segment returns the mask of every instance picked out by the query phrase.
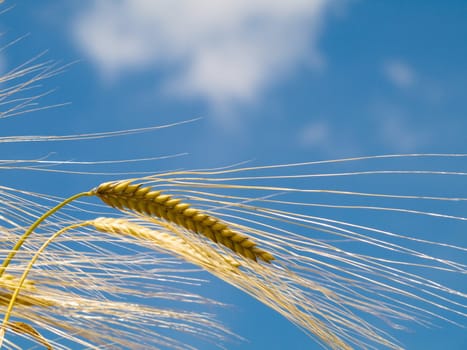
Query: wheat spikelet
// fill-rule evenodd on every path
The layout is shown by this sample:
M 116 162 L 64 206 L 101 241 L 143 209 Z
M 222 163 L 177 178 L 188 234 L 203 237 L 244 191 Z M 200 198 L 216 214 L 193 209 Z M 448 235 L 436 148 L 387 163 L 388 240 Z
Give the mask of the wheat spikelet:
M 160 191 L 154 191 L 148 186 L 144 187 L 140 184 L 134 184 L 130 181 L 124 181 L 122 182 L 110 182 L 101 184 L 95 191 L 95 195 L 107 204 L 120 209 L 129 209 L 146 215 L 155 216 L 176 224 L 196 233 L 204 235 L 213 241 L 229 248 L 235 252 L 249 259 L 256 261 L 258 258 L 268 263 L 275 259 L 271 254 L 257 247 L 255 243 L 249 237 L 234 231 L 221 221 L 214 217 L 194 208 L 191 208 L 189 204 L 181 202 L 181 199 L 175 199 L 171 196 Z
M 37 289 L 35 286 L 35 282 L 30 280 L 25 280 L 22 286 L 22 290 L 28 294 L 18 297 L 16 301 L 18 305 L 28 306 L 32 306 L 47 307 L 55 304 L 51 301 L 43 298 L 36 295 Z M 19 282 L 19 278 L 15 276 L 8 274 L 4 274 L 0 279 L 0 306 L 8 305 L 12 295 Z
M 15 276 L 8 274 L 4 274 L 0 279 L 0 287 L 3 288 L 9 289 L 13 289 L 17 286 L 18 282 L 18 278 Z M 26 280 L 23 285 L 23 290 L 30 291 L 35 291 L 35 285 L 34 281 Z
M 51 350 L 53 349 L 51 345 L 49 343 L 35 328 L 28 324 L 23 322 L 13 322 L 9 324 L 10 328 L 17 333 L 24 334 L 28 335 L 44 346 L 47 350 Z
M 161 231 L 156 231 L 140 225 L 131 222 L 125 219 L 118 219 L 101 217 L 88 222 L 99 231 L 106 233 L 121 234 L 128 235 L 136 238 L 146 240 L 155 243 L 157 247 L 162 248 L 167 251 L 176 253 L 184 257 L 188 257 L 189 261 L 204 262 L 209 262 L 209 260 L 215 258 L 205 248 L 201 249 L 197 249 L 189 242 L 180 237 Z M 235 268 L 241 266 L 238 262 L 229 257 L 223 257 L 223 260 Z

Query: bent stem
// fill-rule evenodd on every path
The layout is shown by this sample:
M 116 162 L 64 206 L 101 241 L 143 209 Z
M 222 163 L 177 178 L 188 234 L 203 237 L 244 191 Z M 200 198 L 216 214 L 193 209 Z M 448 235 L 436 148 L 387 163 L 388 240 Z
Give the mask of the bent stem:
M 86 196 L 90 196 L 94 195 L 94 191 L 90 191 L 86 192 L 83 192 L 70 197 L 48 211 L 36 220 L 29 228 L 20 238 L 16 244 L 5 259 L 0 267 L 0 276 L 1 278 L 5 270 L 20 248 L 32 232 L 47 218 L 52 215 L 64 206 L 73 201 L 79 198 Z
M 68 231 L 76 228 L 86 226 L 91 224 L 91 222 L 86 221 L 80 223 L 68 226 L 58 231 L 47 240 L 37 251 L 28 264 L 23 273 L 18 284 L 15 289 L 12 295 L 6 312 L 0 330 L 0 349 L 2 346 L 7 325 L 17 298 L 26 279 L 33 266 L 39 257 L 42 253 L 50 244 L 54 240 L 59 236 Z M 53 208 L 57 210 L 60 208 Z

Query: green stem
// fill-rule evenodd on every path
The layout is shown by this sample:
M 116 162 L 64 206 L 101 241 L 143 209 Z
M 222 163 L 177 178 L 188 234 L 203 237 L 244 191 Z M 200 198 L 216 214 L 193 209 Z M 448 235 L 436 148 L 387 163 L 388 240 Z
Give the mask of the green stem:
M 34 230 L 36 228 L 48 217 L 56 212 L 64 206 L 69 203 L 81 197 L 94 195 L 94 191 L 87 192 L 83 192 L 75 195 L 67 199 L 60 203 L 56 206 L 48 211 L 44 214 L 32 224 L 28 230 L 23 234 L 16 244 L 12 249 L 0 267 L 0 278 L 1 278 L 5 270 L 18 251 L 25 241 Z
M 59 236 L 68 231 L 72 229 L 92 224 L 88 221 L 68 226 L 58 231 L 45 242 L 34 255 L 25 269 L 21 277 L 19 282 L 14 291 L 12 295 L 6 312 L 3 321 L 0 331 L 0 349 L 3 342 L 4 337 L 6 328 L 7 325 L 17 298 L 26 279 L 34 264 L 42 253 L 50 244 L 54 240 Z

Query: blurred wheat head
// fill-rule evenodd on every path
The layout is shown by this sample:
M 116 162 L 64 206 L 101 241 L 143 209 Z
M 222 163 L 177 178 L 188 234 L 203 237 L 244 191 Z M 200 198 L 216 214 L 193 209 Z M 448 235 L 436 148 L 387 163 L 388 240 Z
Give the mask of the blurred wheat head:
M 404 347 L 388 329 L 398 332 L 414 323 L 429 325 L 437 319 L 465 326 L 465 292 L 459 289 L 466 274 L 465 256 L 467 248 L 458 243 L 461 239 L 428 235 L 430 225 L 465 231 L 465 196 L 449 189 L 449 184 L 465 183 L 466 169 L 451 169 L 457 159 L 465 159 L 465 154 L 409 154 L 364 157 L 281 165 L 246 167 L 237 166 L 208 170 L 177 171 L 98 183 L 93 188 L 64 199 L 0 185 L 0 221 L 2 264 L 0 271 L 0 308 L 4 314 L 0 336 L 5 348 L 17 349 L 23 347 L 24 338 L 48 348 L 196 348 L 177 336 L 181 332 L 217 345 L 238 337 L 203 310 L 222 303 L 192 293 L 191 288 L 207 282 L 197 277 L 201 269 L 245 292 L 284 316 L 325 348 L 400 349 Z M 35 104 L 42 94 L 26 96 L 37 81 L 53 76 L 63 69 L 48 62 L 37 64 L 32 59 L 1 77 L 0 103 L 5 107 L 0 117 L 4 118 L 39 109 Z M 112 136 L 142 131 L 137 129 L 121 132 L 60 136 L 0 136 L 0 143 L 67 140 L 71 141 Z M 1 170 L 49 171 L 46 160 L 0 160 Z M 398 193 L 400 180 L 420 184 L 422 179 L 429 179 L 421 189 L 414 188 L 414 193 Z M 380 179 L 377 189 L 364 180 L 368 177 Z M 74 171 L 62 170 L 64 176 Z M 412 228 L 412 221 L 422 226 Z

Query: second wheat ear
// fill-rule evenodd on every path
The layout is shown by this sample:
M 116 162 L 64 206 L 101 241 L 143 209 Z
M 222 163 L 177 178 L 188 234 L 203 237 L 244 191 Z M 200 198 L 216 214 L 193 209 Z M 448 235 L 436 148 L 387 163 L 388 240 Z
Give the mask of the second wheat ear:
M 175 199 L 171 196 L 155 190 L 148 186 L 143 186 L 140 184 L 133 184 L 132 181 L 122 181 L 104 183 L 97 187 L 94 194 L 107 204 L 115 208 L 131 210 L 147 216 L 153 216 L 175 224 L 195 233 L 203 235 L 208 238 L 217 243 L 225 246 L 238 254 L 255 261 L 259 259 L 268 263 L 274 260 L 274 256 L 262 249 L 257 247 L 255 242 L 248 237 L 231 229 L 227 224 L 216 218 L 197 209 L 191 207 L 188 203 L 184 203 L 179 199 Z

